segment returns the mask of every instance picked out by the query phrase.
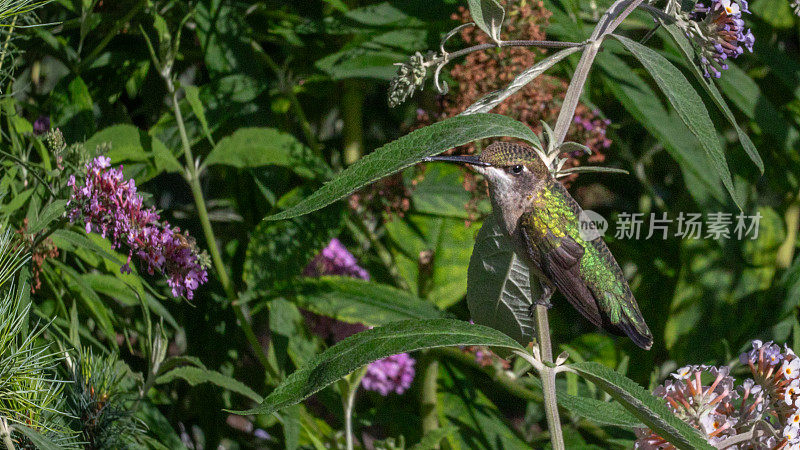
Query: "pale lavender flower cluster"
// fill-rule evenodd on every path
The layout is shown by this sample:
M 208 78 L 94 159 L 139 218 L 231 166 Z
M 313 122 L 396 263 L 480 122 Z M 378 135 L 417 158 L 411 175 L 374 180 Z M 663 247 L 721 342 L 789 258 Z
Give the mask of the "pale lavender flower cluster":
M 719 448 L 734 449 L 800 449 L 800 359 L 785 345 L 783 351 L 776 343 L 753 340 L 753 349 L 740 355 L 740 362 L 749 368 L 752 378 L 745 379 L 738 387 L 734 388 L 735 381 L 728 366 L 717 367 L 701 365 L 684 367 L 672 374 L 673 380 L 668 380 L 654 390 L 653 394 L 664 399 L 676 416 L 701 431 L 709 443 Z M 673 445 L 649 429 L 637 429 L 636 449 L 675 449 Z
M 98 232 L 105 238 L 109 238 L 114 248 L 120 248 L 123 243 L 128 247 L 128 260 L 122 268 L 122 272 L 130 272 L 131 257 L 135 254 L 144 261 L 148 272 L 152 275 L 156 269 L 164 274 L 175 298 L 183 295 L 192 300 L 195 289 L 207 281 L 207 275 L 205 259 L 189 236 L 181 233 L 180 229 L 161 222 L 154 208 L 146 208 L 143 204 L 143 197 L 138 193 L 134 180 L 124 178 L 121 167 L 111 169 L 109 157 L 99 156 L 87 163 L 85 180 L 82 186 L 77 183 L 74 175 L 70 177 L 68 184 L 73 190 L 69 203 L 68 217 L 72 223 L 83 219 L 86 233 Z
M 362 379 L 361 384 L 365 389 L 377 392 L 385 397 L 392 392 L 399 394 L 403 394 L 410 386 L 413 381 L 415 374 L 415 360 L 406 353 L 401 353 L 374 362 L 369 365 L 365 374 Z
M 415 376 L 414 364 L 415 360 L 407 353 L 401 353 L 373 362 L 368 365 L 366 373 L 360 384 L 367 390 L 375 391 L 385 396 L 392 392 L 401 394 L 409 388 Z M 338 239 L 334 238 L 306 267 L 302 273 L 306 276 L 341 275 L 366 280 L 370 279 L 369 273 L 363 268 L 358 265 L 356 259 Z M 303 312 L 306 322 L 313 333 L 325 339 L 333 338 L 334 343 L 368 328 L 362 324 L 346 323 L 335 319 L 307 312 Z
M 744 52 L 744 48 L 752 52 L 755 38 L 750 30 L 746 30 L 742 16 L 743 12 L 749 13 L 747 0 L 722 0 L 711 0 L 710 7 L 702 3 L 697 3 L 694 9 L 688 16 L 688 22 L 684 22 L 687 35 L 695 41 L 699 48 L 700 58 L 706 77 L 720 78 L 721 74 L 720 70 L 726 70 L 728 67 L 725 61 L 729 59 L 736 58 Z

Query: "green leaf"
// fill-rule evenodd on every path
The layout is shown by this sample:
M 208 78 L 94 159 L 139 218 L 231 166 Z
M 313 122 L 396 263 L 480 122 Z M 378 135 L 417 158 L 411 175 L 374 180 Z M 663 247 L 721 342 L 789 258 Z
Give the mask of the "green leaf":
M 424 22 L 410 16 L 387 1 L 372 4 L 348 11 L 344 16 L 348 19 L 370 27 L 388 27 L 390 25 L 409 27 L 416 27 L 425 26 Z
M 143 175 L 144 179 L 149 179 L 163 171 L 172 172 L 179 172 L 183 170 L 181 164 L 160 140 L 130 124 L 120 124 L 103 129 L 92 136 L 85 144 L 86 148 L 92 150 L 104 144 L 110 144 L 111 148 L 107 154 L 114 165 L 122 162 L 138 164 L 140 171 L 144 171 Z M 127 171 L 131 164 L 126 164 Z
M 677 447 L 683 449 L 713 449 L 701 435 L 699 431 L 677 418 L 661 399 L 655 397 L 638 384 L 606 366 L 593 362 L 574 363 L 569 366 L 581 375 L 591 381 L 613 398 L 619 402 L 632 414 L 652 430 Z
M 106 306 L 97 293 L 91 287 L 87 279 L 69 266 L 56 259 L 51 259 L 51 263 L 60 269 L 60 274 L 74 291 L 79 294 L 91 314 L 107 337 L 112 337 L 116 335 L 112 323 L 112 313 Z M 112 344 L 116 345 L 116 341 L 112 339 L 108 339 Z
M 361 323 L 368 326 L 378 326 L 399 321 L 416 319 L 420 320 L 442 318 L 445 314 L 430 303 L 426 302 L 407 292 L 387 285 L 346 277 L 327 276 L 319 278 L 306 278 L 293 282 L 291 288 L 294 293 L 294 303 L 304 309 L 348 323 Z
M 752 3 L 750 7 L 755 15 L 760 17 L 771 26 L 777 28 L 791 28 L 795 22 L 795 18 L 789 1 L 775 0 L 757 0 Z
M 705 77 L 702 70 L 697 64 L 695 55 L 691 44 L 683 32 L 673 23 L 667 23 L 660 17 L 656 15 L 656 18 L 671 36 L 686 59 L 698 83 L 702 85 L 706 91 L 723 114 L 734 128 L 741 143 L 748 155 L 758 168 L 763 175 L 764 171 L 764 163 L 750 138 L 738 124 L 735 117 L 716 86 L 713 81 Z M 724 78 L 729 78 L 734 71 L 729 68 Z M 756 85 L 748 76 L 747 81 L 752 85 Z M 758 90 L 757 84 L 754 89 Z
M 67 200 L 55 200 L 44 207 L 40 212 L 37 218 L 29 227 L 27 231 L 32 234 L 39 232 L 64 213 L 66 209 Z
M 495 0 L 468 0 L 469 9 L 473 20 L 477 26 L 491 37 L 496 42 L 500 40 L 500 33 L 505 13 L 504 8 Z
M 453 305 L 463 298 L 467 291 L 467 269 L 474 244 L 474 239 L 479 223 L 474 223 L 465 227 L 463 219 L 417 214 L 410 214 L 403 220 L 394 220 L 386 224 L 386 229 L 392 240 L 395 259 L 399 272 L 408 282 L 409 286 L 413 286 L 418 297 L 422 295 L 442 309 Z M 420 265 L 420 256 L 423 252 L 432 256 L 429 264 Z
M 269 414 L 290 405 L 296 404 L 358 368 L 376 360 L 400 353 L 435 347 L 467 345 L 481 345 L 517 349 L 523 348 L 512 339 L 493 329 L 456 320 L 444 319 L 420 320 L 399 322 L 365 331 L 347 338 L 328 349 L 291 375 L 280 385 L 257 407 L 247 411 L 238 411 L 237 414 Z
M 124 262 L 114 254 L 108 252 L 93 241 L 84 233 L 80 233 L 67 229 L 58 229 L 50 237 L 58 247 L 65 248 L 69 250 L 74 250 L 83 249 L 89 252 L 97 254 L 112 261 L 117 264 L 122 265 Z
M 196 357 L 188 355 L 184 355 L 180 356 L 172 356 L 167 358 L 159 367 L 157 375 L 162 375 L 177 367 L 188 366 L 198 367 L 202 369 L 206 368 L 200 359 Z
M 308 329 L 306 320 L 296 305 L 282 298 L 277 298 L 270 301 L 267 305 L 269 309 L 269 328 L 271 332 L 272 346 L 269 351 L 274 353 L 276 362 L 282 373 L 287 373 L 290 366 L 299 367 L 304 365 L 319 351 L 318 346 Z M 276 384 L 282 380 L 275 380 Z
M 397 69 L 394 64 L 403 61 L 408 58 L 407 54 L 385 49 L 374 49 L 359 47 L 353 47 L 327 56 L 316 61 L 315 66 L 320 70 L 326 73 L 334 80 L 341 80 L 351 78 L 369 78 L 389 81 L 396 75 Z
M 186 98 L 193 112 L 197 118 L 208 140 L 213 145 L 213 141 L 206 117 L 203 105 L 200 99 L 200 93 L 199 88 L 193 85 L 187 85 L 181 85 L 186 95 Z
M 290 168 L 302 176 L 310 177 L 325 171 L 326 165 L 316 157 L 309 148 L 302 144 L 293 136 L 273 128 L 240 128 L 231 135 L 222 139 L 209 154 L 205 161 L 205 166 L 220 165 L 227 165 L 241 169 L 259 167 L 269 165 L 276 165 Z
M 282 415 L 285 445 L 286 450 L 294 450 L 299 448 L 299 442 L 301 426 L 301 418 L 300 420 L 301 409 L 301 405 L 293 405 L 295 406 L 288 407 Z
M 741 200 L 735 190 L 732 179 L 721 144 L 708 113 L 700 97 L 680 71 L 676 68 L 665 58 L 655 51 L 624 36 L 614 35 L 629 51 L 634 54 L 645 67 L 665 94 L 683 121 L 700 142 L 712 162 L 713 166 L 735 203 L 741 208 Z
M 559 391 L 557 400 L 560 405 L 571 412 L 579 416 L 593 421 L 601 425 L 608 425 L 631 429 L 641 427 L 642 423 L 632 415 L 618 403 L 607 402 L 588 397 L 582 397 L 570 395 L 565 392 Z
M 63 447 L 57 444 L 42 434 L 20 423 L 13 423 L 13 431 L 16 431 L 23 435 L 39 450 L 61 450 Z
M 480 139 L 502 136 L 520 138 L 535 144 L 538 140 L 534 133 L 524 124 L 502 115 L 492 114 L 475 114 L 454 117 L 412 132 L 376 150 L 358 161 L 337 175 L 335 179 L 327 183 L 320 189 L 293 207 L 267 218 L 267 220 L 280 220 L 309 213 L 328 205 L 348 195 L 358 189 L 379 179 L 397 172 L 418 162 L 426 157 L 435 155 L 448 149 Z
M 633 118 L 640 122 L 651 135 L 664 145 L 669 154 L 677 161 L 681 168 L 691 193 L 700 204 L 705 203 L 705 198 L 710 196 L 720 202 L 725 202 L 726 194 L 707 157 L 700 149 L 700 144 L 676 115 L 667 111 L 662 105 L 657 95 L 623 60 L 609 52 L 601 52 L 596 60 L 605 73 L 605 85 L 630 113 Z
M 2 206 L 1 210 L 7 215 L 9 215 L 14 212 L 20 208 L 26 203 L 36 189 L 30 188 L 22 191 L 11 196 L 10 201 Z
M 135 291 L 132 287 L 125 284 L 122 280 L 115 276 L 98 273 L 88 273 L 82 276 L 92 289 L 99 294 L 104 294 L 124 305 L 129 306 L 134 306 L 140 303 Z
M 442 362 L 438 377 L 439 385 L 437 396 L 440 422 L 443 427 L 456 426 L 458 431 L 447 436 L 445 448 L 457 450 L 485 449 L 490 450 L 521 449 L 531 448 L 531 444 L 525 441 L 514 430 L 503 412 L 493 402 L 487 394 L 494 395 L 494 386 L 469 374 L 454 364 Z
M 528 266 L 516 256 L 511 242 L 503 233 L 492 213 L 484 222 L 476 238 L 475 246 L 469 264 L 467 290 L 467 304 L 474 322 L 500 330 L 522 344 L 526 344 L 532 340 L 534 329 L 534 321 L 529 312 L 529 308 L 533 301 L 530 284 L 530 274 Z M 538 297 L 540 289 L 537 284 L 534 288 Z
M 631 415 L 620 403 L 599 400 L 595 398 L 582 396 L 571 395 L 564 389 L 557 387 L 557 402 L 563 408 L 576 415 L 590 420 L 601 425 L 617 426 L 622 428 L 631 429 L 643 426 L 641 421 Z M 536 377 L 531 377 L 527 380 L 540 390 L 542 386 L 540 378 Z
M 67 143 L 81 142 L 94 132 L 94 105 L 87 86 L 80 76 L 75 76 L 74 78 L 64 77 L 57 83 L 51 94 L 51 118 L 54 128 L 61 128 Z
M 247 397 L 256 402 L 260 402 L 264 399 L 250 388 L 244 384 L 230 377 L 215 371 L 198 367 L 190 366 L 183 366 L 172 370 L 158 377 L 155 383 L 162 384 L 168 383 L 176 379 L 182 379 L 188 382 L 192 386 L 207 382 Z

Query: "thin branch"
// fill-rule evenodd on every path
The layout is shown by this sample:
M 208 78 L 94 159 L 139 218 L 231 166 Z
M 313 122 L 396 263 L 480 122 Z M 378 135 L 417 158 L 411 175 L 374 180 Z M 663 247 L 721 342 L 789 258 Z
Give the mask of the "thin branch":
M 556 395 L 555 380 L 556 375 L 553 369 L 545 364 L 539 369 L 544 397 L 544 403 L 550 436 L 553 449 L 558 450 L 564 450 L 565 448 L 561 426 Z M 544 363 L 553 363 L 547 306 L 541 305 L 536 305 L 535 312 L 537 340 L 539 347 L 540 357 Z
M 432 66 L 441 63 L 445 63 L 451 60 L 474 52 L 486 50 L 493 48 L 508 47 L 537 47 L 542 48 L 557 49 L 583 46 L 586 43 L 563 42 L 557 41 L 535 40 L 510 40 L 508 41 L 501 41 L 499 44 L 495 43 L 487 43 L 477 45 L 445 54 L 430 61 L 425 65 Z
M 606 12 L 594 30 L 589 40 L 590 44 L 586 46 L 577 67 L 566 93 L 554 130 L 555 145 L 558 146 L 563 143 L 572 120 L 582 91 L 590 70 L 604 37 L 614 31 L 631 12 L 641 4 L 644 0 L 617 0 Z M 624 8 L 619 14 L 615 14 L 620 8 Z M 550 166 L 552 159 L 545 162 Z

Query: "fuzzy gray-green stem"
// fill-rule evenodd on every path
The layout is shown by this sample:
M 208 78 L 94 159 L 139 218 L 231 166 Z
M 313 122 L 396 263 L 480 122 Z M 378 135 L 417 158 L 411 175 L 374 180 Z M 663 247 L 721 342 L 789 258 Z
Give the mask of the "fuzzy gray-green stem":
M 572 122 L 579 99 L 592 65 L 602 43 L 604 37 L 612 33 L 627 16 L 641 4 L 644 0 L 618 0 L 611 5 L 593 31 L 588 44 L 584 48 L 583 52 L 569 85 L 563 101 L 562 107 L 554 127 L 555 148 L 563 143 L 569 127 Z M 624 9 L 616 14 L 620 7 Z M 552 161 L 546 161 L 549 166 Z
M 344 397 L 342 398 L 344 411 L 346 445 L 346 450 L 353 450 L 354 446 L 354 441 L 352 421 L 352 416 L 357 388 L 357 384 L 355 388 L 354 388 L 348 384 L 348 388 Z
M 342 400 L 345 428 L 346 450 L 353 450 L 354 446 L 354 440 L 353 423 L 352 419 L 356 394 L 359 388 L 361 381 L 367 370 L 367 365 L 363 367 L 343 378 L 339 382 Z
M 565 448 L 561 426 L 555 387 L 555 373 L 549 365 L 545 364 L 539 371 L 542 382 L 542 386 L 544 399 L 544 404 L 552 446 L 554 450 L 562 450 Z M 544 363 L 553 363 L 547 306 L 541 305 L 536 305 L 535 312 L 537 342 L 541 358 Z

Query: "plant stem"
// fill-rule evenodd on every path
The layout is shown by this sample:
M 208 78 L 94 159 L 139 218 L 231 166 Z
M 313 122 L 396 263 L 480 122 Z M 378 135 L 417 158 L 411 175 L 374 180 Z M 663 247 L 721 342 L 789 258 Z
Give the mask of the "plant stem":
M 580 60 L 566 92 L 562 106 L 554 128 L 554 138 L 556 147 L 563 143 L 569 127 L 572 122 L 579 99 L 592 65 L 605 36 L 613 32 L 619 25 L 644 0 L 617 0 L 606 12 L 593 31 L 588 44 L 584 49 Z M 618 14 L 614 15 L 620 8 L 625 8 Z M 552 161 L 546 161 L 549 167 Z M 553 159 L 558 155 L 552 155 Z
M 558 48 L 578 47 L 584 45 L 584 43 L 565 42 L 553 41 L 523 40 L 510 40 L 497 43 L 491 43 L 481 44 L 452 52 L 446 54 L 436 58 L 429 62 L 428 65 L 433 65 L 478 51 L 487 50 L 492 48 L 507 47 L 530 47 L 549 48 L 553 49 Z
M 199 179 L 198 168 L 193 157 L 178 100 L 177 91 L 170 79 L 167 79 L 168 88 L 172 94 L 172 104 L 184 152 L 186 163 L 186 177 L 189 183 L 203 231 L 215 270 L 243 331 L 257 359 L 270 375 L 276 378 L 280 376 L 269 363 L 266 355 L 253 330 L 249 316 L 245 310 L 245 304 L 237 301 L 237 296 L 229 277 L 222 258 L 209 217 Z
M 0 52 L 0 69 L 2 69 L 3 63 L 5 59 L 10 41 L 17 21 L 18 15 L 15 15 L 12 20 L 12 22 L 9 29 L 8 34 L 3 44 L 2 49 Z
M 542 385 L 546 415 L 552 446 L 554 450 L 562 450 L 565 448 L 561 426 L 555 387 L 555 373 L 551 367 L 546 363 L 553 363 L 547 307 L 543 305 L 536 305 L 535 313 L 537 340 L 542 361 L 545 363 L 544 368 L 539 371 L 542 381 Z
M 353 450 L 354 446 L 354 441 L 353 424 L 352 419 L 356 395 L 363 377 L 366 373 L 368 366 L 364 366 L 339 380 L 339 385 L 342 397 L 343 413 L 344 413 L 346 448 L 348 450 Z
M 349 166 L 359 159 L 360 159 L 363 153 L 363 115 L 364 85 L 358 80 L 347 80 L 343 82 L 342 104 L 343 132 L 343 158 L 345 166 Z
M 781 268 L 786 268 L 790 267 L 793 260 L 798 230 L 798 226 L 800 223 L 800 196 L 799 194 L 791 204 L 790 204 L 785 213 L 785 219 L 787 232 L 785 240 L 778 249 L 776 257 L 776 265 Z
M 424 435 L 439 428 L 437 404 L 437 387 L 439 368 L 439 363 L 430 352 L 426 352 L 421 362 L 423 375 L 420 405 L 421 409 L 422 429 L 422 434 Z
M 347 450 L 353 450 L 354 440 L 352 422 L 352 414 L 358 385 L 354 388 L 348 384 L 347 393 L 343 399 L 345 425 L 346 447 Z

